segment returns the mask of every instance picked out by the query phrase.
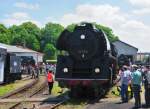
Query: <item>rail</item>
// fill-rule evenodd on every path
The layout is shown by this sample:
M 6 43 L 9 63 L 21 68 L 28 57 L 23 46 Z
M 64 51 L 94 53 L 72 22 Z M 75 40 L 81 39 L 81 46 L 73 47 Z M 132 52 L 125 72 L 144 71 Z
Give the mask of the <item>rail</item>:
M 44 88 L 46 87 L 46 85 L 47 81 L 46 81 L 39 87 L 41 88 L 39 88 L 33 92 L 33 93 L 28 96 L 28 98 L 30 98 L 35 95 Z M 23 102 L 19 102 L 15 104 L 8 109 L 14 109 L 22 103 Z

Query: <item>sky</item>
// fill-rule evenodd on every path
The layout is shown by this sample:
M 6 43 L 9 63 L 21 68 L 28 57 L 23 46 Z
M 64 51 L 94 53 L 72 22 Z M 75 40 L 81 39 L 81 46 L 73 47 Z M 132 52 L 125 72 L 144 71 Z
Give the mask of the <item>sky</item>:
M 113 30 L 114 34 L 118 36 L 120 40 L 121 40 L 125 42 L 138 48 L 140 53 L 141 52 L 150 52 L 150 0 L 0 0 L 0 23 L 1 23 L 8 27 L 14 24 L 17 25 L 27 21 L 31 21 L 36 24 L 41 28 L 44 27 L 45 24 L 49 22 L 59 23 L 63 25 L 64 26 L 66 26 L 73 23 L 78 23 L 82 21 L 93 22 L 104 25 L 109 27 Z

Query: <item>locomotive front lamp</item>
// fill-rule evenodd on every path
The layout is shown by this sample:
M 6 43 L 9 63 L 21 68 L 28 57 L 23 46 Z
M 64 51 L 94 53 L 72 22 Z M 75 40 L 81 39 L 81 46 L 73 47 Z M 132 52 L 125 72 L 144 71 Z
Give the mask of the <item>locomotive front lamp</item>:
M 100 68 L 95 68 L 95 73 L 100 73 Z
M 85 39 L 85 35 L 82 34 L 80 37 L 81 39 Z
M 68 71 L 68 68 L 64 68 L 63 71 L 65 73 L 69 72 Z

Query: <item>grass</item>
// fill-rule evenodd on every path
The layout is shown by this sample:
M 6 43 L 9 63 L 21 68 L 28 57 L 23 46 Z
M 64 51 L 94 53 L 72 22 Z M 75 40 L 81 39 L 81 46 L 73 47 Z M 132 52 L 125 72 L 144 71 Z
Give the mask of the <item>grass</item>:
M 31 80 L 27 80 L 29 81 L 16 81 L 15 83 L 11 83 L 6 85 L 0 86 L 0 96 L 2 96 L 16 89 L 25 85 L 26 84 L 31 82 Z
M 108 95 L 106 96 L 111 97 L 116 97 L 120 96 L 120 92 L 117 90 L 117 86 L 113 86 L 115 87 L 112 87 L 108 93 Z
M 12 84 L 8 84 L 10 85 L 2 86 L 0 88 L 0 96 L 1 96 L 15 89 L 16 86 Z
M 58 82 L 54 82 L 52 91 L 52 95 L 60 95 L 62 93 L 59 93 L 63 90 L 61 89 L 63 88 L 59 87 Z

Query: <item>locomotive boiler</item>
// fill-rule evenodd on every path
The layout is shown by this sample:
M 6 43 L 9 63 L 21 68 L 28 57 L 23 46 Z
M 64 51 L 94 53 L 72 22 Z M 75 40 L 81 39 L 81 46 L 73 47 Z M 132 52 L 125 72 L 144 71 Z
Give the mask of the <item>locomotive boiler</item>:
M 96 97 L 98 95 L 96 94 L 101 94 L 106 91 L 111 84 L 116 74 L 116 68 L 117 62 L 116 57 L 116 53 L 114 45 L 110 44 L 110 43 L 105 33 L 101 30 L 96 28 L 93 24 L 89 23 L 81 23 L 74 28 L 73 32 L 68 31 L 67 29 L 63 31 L 59 38 L 58 38 L 56 46 L 59 51 L 60 49 L 60 55 L 58 55 L 57 60 L 56 72 L 55 77 L 61 87 L 67 87 L 72 90 L 71 91 L 71 95 L 76 95 L 78 91 L 79 92 L 81 93 L 81 92 L 85 93 L 85 89 L 87 93 L 87 91 L 93 92 Z

